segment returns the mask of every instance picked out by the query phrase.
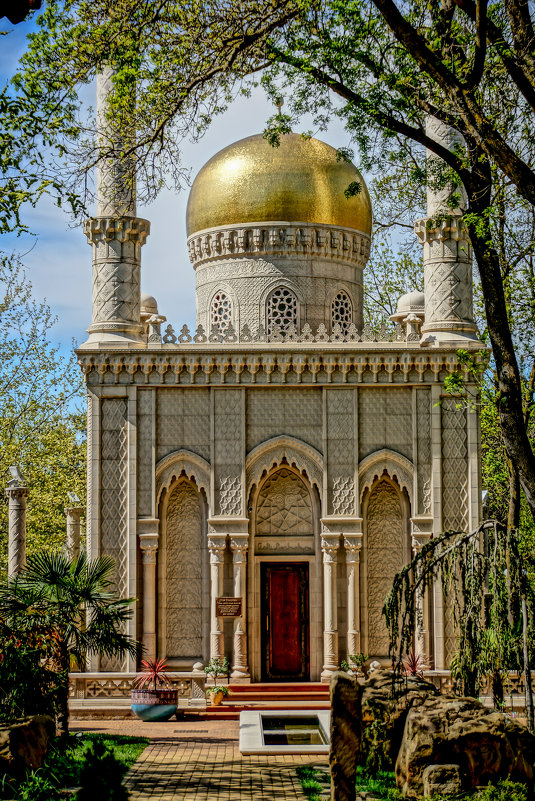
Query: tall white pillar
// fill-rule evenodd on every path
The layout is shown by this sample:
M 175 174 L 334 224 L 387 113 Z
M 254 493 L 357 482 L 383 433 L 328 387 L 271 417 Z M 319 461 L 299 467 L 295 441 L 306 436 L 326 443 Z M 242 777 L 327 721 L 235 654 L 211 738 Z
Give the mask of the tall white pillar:
M 142 533 L 138 535 L 140 547 L 142 555 L 143 571 L 143 627 L 142 640 L 146 657 L 153 659 L 157 657 L 157 558 L 159 538 L 157 531 L 150 533 Z
M 8 499 L 8 577 L 14 576 L 25 566 L 26 558 L 26 501 L 29 491 L 24 478 L 18 467 L 14 465 L 8 469 L 12 477 L 4 491 Z
M 426 639 L 426 624 L 424 606 L 424 587 L 421 585 L 415 589 L 415 600 L 414 645 L 415 655 L 424 659 L 426 655 L 426 649 L 425 645 Z M 421 549 L 421 544 L 413 537 L 412 539 L 413 557 L 417 556 Z M 421 568 L 416 568 L 414 578 L 417 583 L 421 575 Z
M 81 529 L 81 516 L 83 509 L 80 505 L 80 500 L 76 494 L 72 493 L 68 493 L 70 505 L 65 508 L 66 520 L 66 549 L 69 559 L 76 559 L 79 555 L 80 551 Z
M 223 595 L 224 563 L 224 555 L 226 547 L 226 535 L 218 536 L 211 536 L 208 541 L 208 545 L 210 557 L 211 590 L 210 611 L 210 659 L 224 659 L 224 639 L 223 622 L 221 618 L 217 616 L 216 599 Z
M 113 69 L 105 66 L 97 76 L 97 136 L 100 155 L 97 168 L 97 216 L 84 222 L 84 230 L 93 252 L 92 322 L 88 330 L 90 336 L 86 344 L 113 342 L 143 342 L 143 328 L 140 317 L 140 278 L 141 248 L 150 232 L 149 221 L 136 217 L 136 187 L 135 158 L 121 156 L 135 140 L 134 131 L 119 131 L 109 118 L 108 99 L 112 90 Z
M 241 599 L 241 616 L 234 618 L 232 678 L 249 678 L 247 659 L 247 608 L 246 585 L 248 537 L 231 537 L 230 542 L 233 560 L 234 597 Z
M 322 536 L 321 543 L 323 558 L 323 567 L 324 579 L 323 583 L 324 601 L 324 663 L 321 675 L 322 680 L 328 681 L 333 673 L 338 669 L 338 648 L 337 607 L 337 555 L 339 544 L 339 536 L 328 538 Z
M 357 654 L 361 652 L 360 617 L 360 558 L 362 542 L 361 536 L 352 537 L 344 536 L 344 544 L 346 555 L 347 583 L 347 655 Z
M 459 187 L 460 200 L 457 208 L 450 208 L 449 203 L 451 192 L 449 186 L 442 189 L 427 187 L 427 218 L 415 222 L 415 232 L 423 247 L 425 311 L 425 321 L 422 327 L 422 340 L 428 344 L 461 346 L 463 341 L 477 339 L 477 329 L 473 318 L 472 253 L 466 227 L 462 219 L 463 207 L 467 208 L 464 189 Z M 433 117 L 429 116 L 426 121 L 426 135 L 451 151 L 458 145 L 465 145 L 462 137 L 456 130 Z M 443 161 L 430 151 L 427 151 L 427 168 L 432 178 L 438 178 Z

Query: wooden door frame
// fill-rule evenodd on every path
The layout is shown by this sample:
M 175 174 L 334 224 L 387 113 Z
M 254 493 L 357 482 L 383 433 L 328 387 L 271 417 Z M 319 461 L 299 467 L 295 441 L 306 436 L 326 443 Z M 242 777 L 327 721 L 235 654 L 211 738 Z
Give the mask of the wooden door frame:
M 260 644 L 260 656 L 261 680 L 277 682 L 310 681 L 311 668 L 310 661 L 310 630 L 311 626 L 310 615 L 310 565 L 308 560 L 278 561 L 265 561 L 260 564 L 260 619 L 261 623 Z M 300 602 L 303 606 L 301 613 L 301 659 L 303 670 L 301 676 L 276 676 L 270 673 L 269 668 L 270 657 L 269 652 L 270 645 L 267 622 L 270 611 L 267 589 L 267 577 L 270 569 L 285 569 L 300 573 Z

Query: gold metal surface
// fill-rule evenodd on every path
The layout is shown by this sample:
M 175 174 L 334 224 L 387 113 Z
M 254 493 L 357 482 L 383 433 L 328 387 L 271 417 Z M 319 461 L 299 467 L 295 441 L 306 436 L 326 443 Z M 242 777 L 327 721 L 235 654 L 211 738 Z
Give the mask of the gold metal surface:
M 245 138 L 225 148 L 210 159 L 197 175 L 190 191 L 187 209 L 187 236 L 203 229 L 242 223 L 277 221 L 326 224 L 355 229 L 370 234 L 372 223 L 371 201 L 364 180 L 352 164 L 337 160 L 334 148 L 316 139 L 305 139 L 296 134 L 289 134 L 281 137 L 280 147 L 272 147 L 260 134 Z M 362 187 L 361 193 L 348 199 L 343 193 L 353 181 L 358 181 Z

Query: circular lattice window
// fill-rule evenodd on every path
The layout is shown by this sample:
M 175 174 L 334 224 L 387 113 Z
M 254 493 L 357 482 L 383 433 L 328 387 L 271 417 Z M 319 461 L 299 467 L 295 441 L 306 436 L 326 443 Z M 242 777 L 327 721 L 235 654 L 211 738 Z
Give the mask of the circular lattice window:
M 223 291 L 219 292 L 213 297 L 211 307 L 211 327 L 218 325 L 220 331 L 226 330 L 231 322 L 232 306 L 230 299 Z
M 268 334 L 273 333 L 273 326 L 277 325 L 281 331 L 286 330 L 291 324 L 297 327 L 298 311 L 297 299 L 294 293 L 286 287 L 278 287 L 269 294 L 267 301 L 266 313 L 267 321 L 267 330 Z
M 352 304 L 349 297 L 345 291 L 341 291 L 337 293 L 332 302 L 331 311 L 331 319 L 332 329 L 337 323 L 341 325 L 342 331 L 346 331 L 352 322 Z

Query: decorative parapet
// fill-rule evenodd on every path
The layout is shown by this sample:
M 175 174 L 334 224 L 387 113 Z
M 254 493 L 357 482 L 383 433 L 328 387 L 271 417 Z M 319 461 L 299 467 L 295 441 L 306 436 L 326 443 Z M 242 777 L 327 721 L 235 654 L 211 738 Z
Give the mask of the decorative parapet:
M 207 261 L 230 257 L 255 255 L 260 256 L 304 256 L 349 262 L 364 268 L 369 258 L 371 237 L 363 233 L 348 229 L 325 225 L 321 226 L 302 223 L 291 225 L 275 222 L 270 225 L 249 224 L 211 229 L 196 233 L 188 238 L 188 251 L 191 262 L 196 267 Z
M 90 706 L 98 703 L 119 701 L 129 702 L 133 682 L 137 673 L 97 672 L 93 673 L 69 673 L 69 700 L 71 706 Z M 206 675 L 203 669 L 186 672 L 170 672 L 165 675 L 172 688 L 178 690 L 179 706 L 196 706 L 205 704 L 205 693 Z
M 338 322 L 329 334 L 325 324 L 320 324 L 314 333 L 309 323 L 305 323 L 300 331 L 293 323 L 283 330 L 275 323 L 269 334 L 261 325 L 254 331 L 246 324 L 237 332 L 231 323 L 223 329 L 216 323 L 208 333 L 201 324 L 193 334 L 187 325 L 183 325 L 179 333 L 169 324 L 160 338 L 154 335 L 150 338 L 150 344 L 178 345 L 197 344 L 219 345 L 224 344 L 302 343 L 409 342 L 420 342 L 420 337 L 417 333 L 406 335 L 404 327 L 400 324 L 393 326 L 383 323 L 375 329 L 367 323 L 360 332 L 353 322 L 345 330 Z
M 357 343 L 352 349 L 345 347 L 330 350 L 313 348 L 280 346 L 279 350 L 253 347 L 244 351 L 227 349 L 222 352 L 196 346 L 184 346 L 184 350 L 141 352 L 118 353 L 82 350 L 78 351 L 78 360 L 88 384 L 196 385 L 281 384 L 439 383 L 451 372 L 461 372 L 467 384 L 472 382 L 466 366 L 459 363 L 455 352 L 434 350 L 422 352 L 420 348 L 398 350 L 392 345 L 371 351 Z M 484 358 L 486 352 L 475 351 L 474 358 L 478 361 Z

